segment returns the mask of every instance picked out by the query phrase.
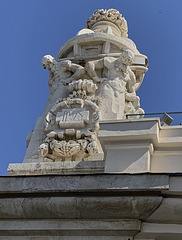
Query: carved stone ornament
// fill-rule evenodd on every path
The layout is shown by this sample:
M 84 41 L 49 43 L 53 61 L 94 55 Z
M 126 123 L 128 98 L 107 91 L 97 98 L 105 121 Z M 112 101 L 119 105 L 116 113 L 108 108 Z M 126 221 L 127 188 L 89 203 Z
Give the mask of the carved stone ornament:
M 65 43 L 61 48 L 56 58 L 46 54 L 42 59 L 42 67 L 49 70 L 49 80 L 48 78 L 49 92 L 48 101 L 44 110 L 43 114 L 38 120 L 34 130 L 28 138 L 28 147 L 24 162 L 27 163 L 41 163 L 47 166 L 60 165 L 54 162 L 64 161 L 63 165 L 69 166 L 78 165 L 84 167 L 92 166 L 93 170 L 100 169 L 104 169 L 104 155 L 99 138 L 99 121 L 112 121 L 125 119 L 127 114 L 143 114 L 144 110 L 140 106 L 140 99 L 136 93 L 142 82 L 147 69 L 147 57 L 141 54 L 132 40 L 128 38 L 127 31 L 128 33 L 127 23 L 125 19 L 117 10 L 113 9 L 105 10 L 101 9 L 95 11 L 86 23 L 86 28 L 79 31 L 77 35 Z
M 97 26 L 93 26 L 99 23 L 100 24 L 104 24 L 105 21 L 113 23 L 113 25 L 117 26 L 119 28 L 120 32 L 120 36 L 123 37 L 128 37 L 128 31 L 127 22 L 123 16 L 115 9 L 103 10 L 105 9 L 97 9 L 99 10 L 95 10 L 91 17 L 87 20 L 86 27 L 90 29 L 93 29 Z
M 97 137 L 99 129 L 99 114 L 100 116 L 99 108 L 96 104 L 90 101 L 79 98 L 71 98 L 69 97 L 65 99 L 59 99 L 56 103 L 48 113 L 46 117 L 45 131 L 47 136 L 43 144 L 40 145 L 39 150 L 39 155 L 44 158 L 44 161 L 62 161 L 69 160 L 67 161 L 80 160 L 92 160 L 93 155 L 98 153 L 100 150 L 100 145 Z

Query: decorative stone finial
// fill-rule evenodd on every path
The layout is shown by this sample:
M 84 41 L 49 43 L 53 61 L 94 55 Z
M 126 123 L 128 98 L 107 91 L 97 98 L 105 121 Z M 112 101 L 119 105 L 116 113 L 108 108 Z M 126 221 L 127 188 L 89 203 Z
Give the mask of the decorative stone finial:
M 98 22 L 100 26 L 102 24 L 106 21 L 107 21 L 107 26 L 109 21 L 112 25 L 110 26 L 114 28 L 115 25 L 115 35 L 123 37 L 128 37 L 128 31 L 127 22 L 124 17 L 120 14 L 120 12 L 115 9 L 103 10 L 105 9 L 98 9 L 94 11 L 94 12 L 88 20 L 87 19 L 86 27 L 95 31 L 96 31 L 96 28 L 98 28 Z M 116 33 L 116 30 L 119 30 L 120 33 Z M 116 25 L 117 27 L 119 29 L 116 29 Z

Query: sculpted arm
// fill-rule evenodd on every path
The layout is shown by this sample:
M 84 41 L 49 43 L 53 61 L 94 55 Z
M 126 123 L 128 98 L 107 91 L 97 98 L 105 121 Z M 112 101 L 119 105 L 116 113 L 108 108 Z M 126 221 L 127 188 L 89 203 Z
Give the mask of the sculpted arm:
M 71 72 L 73 72 L 73 75 L 71 77 L 75 79 L 76 80 L 77 80 L 83 77 L 85 74 L 86 73 L 85 68 L 80 65 L 72 63 L 70 67 Z
M 135 91 L 137 91 L 142 83 L 143 82 L 144 74 L 145 73 L 141 72 L 136 74 L 136 78 Z
M 68 84 L 74 80 L 82 79 L 84 77 L 85 73 L 86 73 L 85 68 L 80 65 L 73 63 L 69 60 L 66 60 L 59 62 L 59 67 L 58 67 L 61 71 L 66 76 L 64 82 L 66 84 Z
M 104 60 L 104 68 L 105 66 L 108 70 L 109 69 L 113 68 L 113 62 L 117 59 L 113 57 L 105 57 Z
M 102 59 L 100 60 L 90 61 L 86 63 L 85 68 L 87 72 L 92 79 L 97 82 L 101 82 L 101 78 L 99 78 L 96 72 L 97 68 L 98 70 L 103 68 L 104 66 L 104 59 Z
M 133 93 L 131 92 L 136 92 L 136 78 L 134 73 L 130 70 L 128 71 L 129 73 L 129 82 L 128 80 L 127 88 L 128 92 Z

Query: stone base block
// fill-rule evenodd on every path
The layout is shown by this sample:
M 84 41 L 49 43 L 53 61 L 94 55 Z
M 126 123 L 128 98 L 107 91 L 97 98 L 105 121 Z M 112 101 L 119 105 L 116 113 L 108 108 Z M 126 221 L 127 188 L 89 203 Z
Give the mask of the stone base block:
M 74 161 L 54 162 L 47 162 L 31 163 L 13 164 L 9 164 L 8 169 L 8 175 L 12 176 L 17 175 L 34 175 L 55 174 L 68 174 L 89 173 L 100 173 L 104 172 L 104 162 L 105 161 L 102 160 L 98 161 Z
M 21 237 L 32 237 L 30 238 L 22 238 L 25 239 L 41 239 L 48 239 L 79 240 L 90 240 L 94 239 L 103 240 L 107 240 L 111 239 L 116 240 L 124 240 L 133 239 L 133 236 L 140 231 L 140 221 L 132 219 L 118 220 L 111 220 L 107 219 L 103 220 L 61 220 L 57 219 L 53 220 L 29 220 L 14 220 L 0 221 L 0 237 L 4 235 L 4 239 L 10 239 L 6 236 Z M 60 235 L 60 238 L 55 237 Z M 45 236 L 47 238 L 40 238 Z
M 153 145 L 149 143 L 143 143 L 139 144 L 126 144 L 110 145 L 106 145 L 105 147 L 107 151 L 106 164 L 105 168 L 105 172 L 111 172 L 130 173 L 134 173 L 149 172 L 150 170 L 150 156 L 153 151 Z
M 133 240 L 133 238 L 129 236 L 123 236 L 125 237 L 117 236 L 3 236 L 1 237 L 0 235 L 0 240 Z M 148 239 L 151 240 L 156 240 L 154 239 Z

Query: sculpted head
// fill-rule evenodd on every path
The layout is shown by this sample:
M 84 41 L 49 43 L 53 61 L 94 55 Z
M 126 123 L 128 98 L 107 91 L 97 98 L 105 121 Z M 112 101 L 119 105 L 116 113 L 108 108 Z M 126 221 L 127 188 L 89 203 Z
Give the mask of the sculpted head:
M 134 58 L 134 54 L 131 50 L 127 49 L 128 50 L 124 50 L 120 56 L 119 58 L 120 58 L 123 63 L 129 66 L 132 65 Z
M 50 63 L 51 64 L 54 62 L 54 58 L 50 55 L 46 55 L 42 58 L 41 63 L 44 69 L 45 69 L 50 67 Z

